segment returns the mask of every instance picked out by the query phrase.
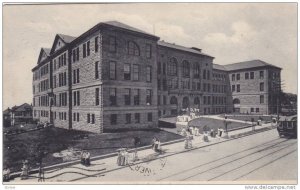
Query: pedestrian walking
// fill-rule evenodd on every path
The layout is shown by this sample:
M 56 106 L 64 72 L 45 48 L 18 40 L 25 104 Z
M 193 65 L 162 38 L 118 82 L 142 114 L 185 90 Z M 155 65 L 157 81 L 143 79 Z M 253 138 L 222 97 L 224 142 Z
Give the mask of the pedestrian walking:
M 42 168 L 42 163 L 40 163 L 39 166 L 38 182 L 42 181 L 43 183 L 45 181 L 44 170 L 43 166 Z
M 199 130 L 196 126 L 195 129 L 195 136 L 199 136 Z
M 209 142 L 208 136 L 208 132 L 206 131 L 204 132 L 203 141 L 205 142 Z
M 85 166 L 90 166 L 90 152 L 87 151 L 85 154 Z
M 117 161 L 117 165 L 120 166 L 121 166 L 122 162 L 122 154 L 120 148 L 118 151 Z
M 138 160 L 139 160 L 137 152 L 137 148 L 141 143 L 141 141 L 139 137 L 134 137 L 134 149 L 133 158 L 133 162 L 137 161 Z
M 221 127 L 219 127 L 218 130 L 218 136 L 221 137 L 222 137 L 222 135 L 223 131 Z
M 9 182 L 10 180 L 10 169 L 7 167 L 5 167 L 3 171 L 3 182 Z
M 156 137 L 153 137 L 152 142 L 152 147 L 153 151 L 155 147 L 155 141 L 156 143 L 157 139 Z
M 23 163 L 23 165 L 21 169 L 22 170 L 21 175 L 21 180 L 23 180 L 28 179 L 29 171 L 29 169 L 28 160 L 24 160 Z
M 82 150 L 81 153 L 80 157 L 81 159 L 81 164 L 84 165 L 85 165 L 85 151 Z

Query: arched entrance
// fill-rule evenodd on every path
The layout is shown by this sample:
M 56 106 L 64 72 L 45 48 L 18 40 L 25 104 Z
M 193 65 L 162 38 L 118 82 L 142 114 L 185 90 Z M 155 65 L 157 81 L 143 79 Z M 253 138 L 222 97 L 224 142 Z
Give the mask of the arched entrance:
M 170 100 L 171 110 L 171 115 L 174 116 L 178 114 L 178 102 L 176 97 L 174 96 L 172 96 Z
M 240 113 L 240 100 L 237 98 L 236 97 L 233 101 L 233 111 L 237 113 Z
M 183 100 L 182 104 L 182 108 L 185 109 L 189 108 L 189 98 L 188 97 L 184 97 Z

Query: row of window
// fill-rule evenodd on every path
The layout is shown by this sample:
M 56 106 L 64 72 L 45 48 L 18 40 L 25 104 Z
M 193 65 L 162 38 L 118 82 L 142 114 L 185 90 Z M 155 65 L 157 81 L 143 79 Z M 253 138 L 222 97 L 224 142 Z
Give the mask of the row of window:
M 170 61 L 167 66 L 167 71 L 168 75 L 173 76 L 177 76 L 178 74 L 178 63 L 176 58 L 171 58 Z M 191 67 L 189 62 L 185 60 L 182 63 L 182 76 L 185 77 L 190 77 L 190 71 Z M 192 65 L 193 77 L 194 78 L 200 78 L 200 72 L 201 72 L 199 63 L 195 63 Z M 157 69 L 158 74 L 161 74 L 166 75 L 166 63 L 161 64 L 161 62 L 158 62 L 158 71 Z M 203 73 L 203 79 L 208 79 L 210 78 L 210 74 L 209 70 L 205 70 L 204 68 Z
M 250 79 L 254 79 L 254 72 L 246 72 L 244 76 L 246 77 L 243 79 L 247 80 Z M 236 73 L 238 74 L 232 74 L 231 76 L 231 80 L 233 81 L 242 79 L 241 78 L 240 73 Z M 259 78 L 262 79 L 264 78 L 264 71 L 259 71 Z
M 226 93 L 227 91 L 227 86 L 225 85 L 214 85 L 213 83 L 212 88 L 212 92 L 219 93 Z
M 53 60 L 53 70 L 56 71 L 54 70 L 61 68 L 59 67 L 66 66 L 67 64 L 66 57 L 66 53 L 61 54 L 63 55 L 57 56 L 59 57 L 54 59 Z M 57 61 L 58 58 L 58 62 Z
M 132 115 L 134 114 L 128 113 L 123 116 L 124 117 L 125 115 L 125 124 L 138 123 L 140 123 L 140 113 L 135 113 L 133 117 L 134 121 L 132 121 Z M 115 125 L 118 124 L 118 117 L 122 116 L 123 115 L 115 114 L 111 114 L 110 117 L 110 123 L 111 125 Z M 152 122 L 153 120 L 153 116 L 151 112 L 147 113 L 147 120 L 148 122 Z
M 226 80 L 226 74 L 214 73 L 213 74 L 213 80 L 224 81 Z
M 127 63 L 124 63 L 123 70 L 123 79 L 125 80 L 129 80 L 138 81 L 140 77 L 139 78 L 140 72 L 140 65 L 134 64 L 132 66 L 132 70 L 131 68 L 131 64 Z M 117 73 L 116 70 L 116 62 L 114 61 L 110 61 L 109 64 L 109 78 L 112 80 L 116 80 Z M 152 67 L 150 66 L 146 66 L 146 82 L 151 82 L 152 80 Z M 97 71 L 96 73 L 98 73 Z
M 239 92 L 241 91 L 240 88 L 240 84 L 236 84 L 238 85 L 232 85 L 232 92 L 236 92 L 234 91 Z M 259 89 L 260 91 L 264 91 L 265 87 L 264 89 L 264 82 L 261 82 L 259 85 Z
M 44 96 L 39 96 L 39 100 L 38 98 L 39 102 L 39 104 L 37 105 L 42 106 L 49 106 L 49 102 L 48 95 L 42 95 Z M 35 101 L 34 102 L 34 107 L 35 105 Z M 35 98 L 33 99 L 35 100 Z
M 41 92 L 45 91 L 49 89 L 49 81 L 50 80 L 46 79 L 42 81 L 38 84 L 39 92 Z
M 203 96 L 203 104 L 206 105 L 226 105 L 227 103 L 227 99 L 226 97 L 216 96 Z
M 127 105 L 131 105 L 131 93 L 133 94 L 133 101 L 134 99 L 133 105 L 140 105 L 140 89 L 125 89 L 124 98 L 124 104 Z M 109 94 L 110 106 L 116 106 L 117 104 L 117 89 L 115 88 L 110 88 L 109 90 Z M 148 89 L 146 91 L 146 103 L 147 105 L 151 105 L 152 103 L 152 90 Z M 132 90 L 134 92 L 131 92 Z M 99 97 L 98 95 L 97 97 Z

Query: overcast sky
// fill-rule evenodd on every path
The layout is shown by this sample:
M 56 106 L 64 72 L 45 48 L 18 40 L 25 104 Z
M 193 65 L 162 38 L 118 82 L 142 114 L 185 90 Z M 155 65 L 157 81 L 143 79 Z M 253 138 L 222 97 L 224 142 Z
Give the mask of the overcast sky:
M 3 109 L 26 102 L 32 104 L 32 74 L 31 69 L 36 65 L 41 46 L 51 48 L 56 33 L 78 36 L 99 22 L 116 20 L 159 36 L 162 40 L 190 47 L 200 47 L 203 52 L 215 57 L 214 63 L 223 64 L 259 59 L 283 68 L 282 77 L 285 85 L 284 90 L 288 92 L 297 93 L 297 3 L 283 3 L 271 4 L 255 3 L 251 4 L 243 3 L 236 4 L 232 3 L 224 4 L 217 3 L 174 4 L 158 3 L 160 4 L 95 4 L 89 5 L 85 4 L 71 5 L 6 5 L 3 9 Z

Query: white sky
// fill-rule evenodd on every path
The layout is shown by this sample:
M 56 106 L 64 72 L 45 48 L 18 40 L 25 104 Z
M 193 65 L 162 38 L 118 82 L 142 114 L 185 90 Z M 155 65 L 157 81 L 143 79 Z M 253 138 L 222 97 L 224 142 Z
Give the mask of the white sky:
M 284 90 L 288 92 L 297 93 L 297 3 L 251 3 L 229 3 L 225 4 L 217 3 L 167 3 L 143 4 L 106 4 L 32 5 L 4 5 L 3 11 L 3 109 L 26 102 L 32 103 L 32 74 L 31 69 L 36 65 L 41 46 L 51 48 L 56 33 L 60 33 L 74 36 L 78 36 L 99 22 L 117 20 L 150 33 L 154 33 L 163 40 L 190 47 L 200 47 L 203 52 L 215 57 L 214 63 L 225 64 L 255 59 L 259 59 L 283 68 L 282 77 L 285 85 Z

